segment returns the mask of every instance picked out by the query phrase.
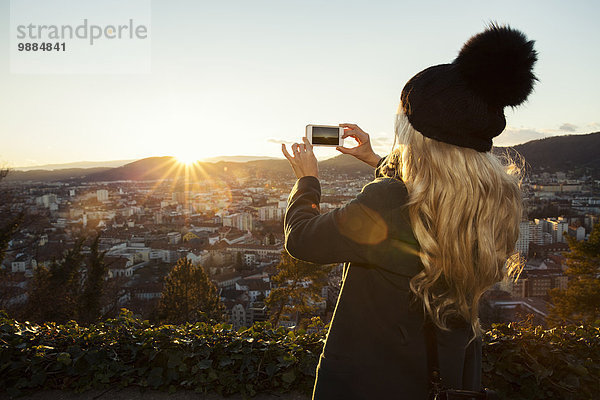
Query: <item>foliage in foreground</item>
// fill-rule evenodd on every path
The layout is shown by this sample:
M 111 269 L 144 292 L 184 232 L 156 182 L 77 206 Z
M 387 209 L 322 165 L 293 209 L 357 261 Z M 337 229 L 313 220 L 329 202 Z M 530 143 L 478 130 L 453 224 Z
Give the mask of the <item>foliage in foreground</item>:
M 564 253 L 568 267 L 565 272 L 569 279 L 566 289 L 555 288 L 548 291 L 553 305 L 550 309 L 549 319 L 551 323 L 561 324 L 567 321 L 594 321 L 600 318 L 600 224 L 596 224 L 587 241 L 579 241 L 565 234 L 570 250 Z
M 483 385 L 496 390 L 502 398 L 511 399 L 591 399 L 596 397 L 600 391 L 600 321 L 584 325 L 565 325 L 546 330 L 539 326 L 532 326 L 528 320 L 522 323 L 492 324 L 492 329 L 486 333 L 483 345 Z
M 109 285 L 105 279 L 108 273 L 108 267 L 104 260 L 105 253 L 99 250 L 100 234 L 91 240 L 89 253 L 85 254 L 83 249 L 88 238 L 84 236 L 78 238 L 73 247 L 66 251 L 62 259 L 53 259 L 49 266 L 40 265 L 35 269 L 28 288 L 27 302 L 23 308 L 22 313 L 26 318 L 36 322 L 55 321 L 61 323 L 74 319 L 82 323 L 89 323 L 97 321 L 104 317 L 102 309 L 114 311 L 113 316 L 119 309 L 115 307 L 117 296 L 108 296 L 112 299 L 104 299 Z
M 277 267 L 278 273 L 271 278 L 271 282 L 275 285 L 264 302 L 271 311 L 270 320 L 273 326 L 278 326 L 281 316 L 299 314 L 298 326 L 304 326 L 310 316 L 315 315 L 318 311 L 317 302 L 324 301 L 320 294 L 333 265 L 319 265 L 294 258 L 286 250 L 282 250 L 279 263 Z M 310 281 L 311 285 L 306 285 L 306 281 Z
M 235 393 L 251 397 L 258 393 L 284 393 L 291 390 L 303 392 L 310 396 L 314 382 L 316 365 L 324 342 L 326 329 L 314 334 L 288 331 L 284 328 L 272 329 L 269 323 L 258 323 L 249 329 L 231 330 L 228 324 L 209 324 L 205 323 L 153 326 L 148 322 L 133 318 L 130 312 L 124 310 L 120 316 L 85 328 L 73 322 L 63 325 L 22 323 L 0 315 L 0 392 L 17 395 L 45 388 L 83 391 L 92 388 L 105 388 L 114 385 L 147 387 L 169 391 L 189 389 L 204 393 L 215 391 L 224 396 Z M 494 324 L 484 339 L 483 361 L 484 385 L 498 390 L 502 397 L 514 399 L 589 399 L 596 395 L 600 387 L 600 329 L 599 325 L 569 326 L 545 330 L 527 324 Z
M 267 322 L 239 332 L 232 330 L 230 324 L 212 324 L 201 322 L 193 324 L 156 326 L 133 317 L 129 311 L 125 310 L 116 318 L 85 327 L 73 322 L 62 325 L 51 323 L 40 325 L 17 322 L 4 316 L 0 317 L 0 391 L 15 395 L 42 388 L 85 390 L 92 388 L 107 388 L 113 385 L 145 387 L 173 391 L 180 387 L 206 393 L 213 390 L 222 395 L 241 393 L 250 397 L 259 392 L 301 390 L 308 392 L 312 387 L 319 355 L 323 345 L 322 336 L 317 334 L 295 334 L 283 328 L 273 330 Z
M 186 322 L 206 322 L 212 320 L 221 322 L 225 319 L 226 311 L 221 301 L 214 283 L 211 281 L 201 265 L 195 265 L 187 258 L 180 258 L 165 279 L 164 289 L 158 304 L 158 316 L 161 322 L 180 324 Z

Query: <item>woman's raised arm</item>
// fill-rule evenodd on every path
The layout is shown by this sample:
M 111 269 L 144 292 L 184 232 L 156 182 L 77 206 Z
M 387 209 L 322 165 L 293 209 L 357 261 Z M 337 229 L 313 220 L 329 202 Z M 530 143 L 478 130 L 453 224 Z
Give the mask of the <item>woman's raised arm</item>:
M 358 196 L 344 206 L 320 215 L 319 205 L 321 192 L 319 180 L 309 175 L 297 180 L 289 196 L 284 222 L 285 247 L 289 254 L 296 258 L 306 261 L 323 264 L 343 262 L 374 263 L 378 258 L 378 253 L 382 251 L 382 247 L 388 238 L 389 228 L 384 211 L 388 196 L 384 185 L 373 183 L 366 185 Z

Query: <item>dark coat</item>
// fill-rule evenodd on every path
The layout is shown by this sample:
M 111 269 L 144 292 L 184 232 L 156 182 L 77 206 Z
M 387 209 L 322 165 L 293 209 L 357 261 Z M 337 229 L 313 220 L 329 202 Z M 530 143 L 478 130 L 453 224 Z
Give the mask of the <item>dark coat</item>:
M 324 214 L 320 214 L 320 183 L 317 178 L 309 176 L 298 179 L 289 196 L 284 222 L 285 246 L 290 255 L 298 259 L 321 264 L 345 262 L 341 290 L 317 369 L 313 398 L 318 400 L 341 399 L 427 399 L 428 385 L 422 306 L 409 306 L 410 295 L 409 280 L 423 268 L 418 256 L 419 246 L 412 232 L 406 204 L 408 191 L 401 180 L 381 177 L 376 171 L 376 178 L 364 187 L 359 195 L 344 206 Z M 446 386 L 456 389 L 479 390 L 481 385 L 481 339 L 476 339 L 467 347 L 471 334 L 470 325 L 463 321 L 447 332 L 436 329 L 441 377 Z

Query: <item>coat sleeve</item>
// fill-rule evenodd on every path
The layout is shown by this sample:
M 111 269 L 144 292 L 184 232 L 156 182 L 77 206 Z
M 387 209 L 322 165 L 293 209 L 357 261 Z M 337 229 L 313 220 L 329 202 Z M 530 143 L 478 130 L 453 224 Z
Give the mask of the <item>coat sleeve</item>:
M 342 262 L 375 263 L 380 246 L 388 237 L 389 225 L 384 212 L 387 196 L 386 185 L 377 179 L 365 186 L 359 195 L 344 206 L 320 215 L 320 204 L 321 189 L 319 179 L 308 175 L 297 180 L 289 196 L 284 220 L 285 248 L 291 256 L 305 261 L 324 264 Z

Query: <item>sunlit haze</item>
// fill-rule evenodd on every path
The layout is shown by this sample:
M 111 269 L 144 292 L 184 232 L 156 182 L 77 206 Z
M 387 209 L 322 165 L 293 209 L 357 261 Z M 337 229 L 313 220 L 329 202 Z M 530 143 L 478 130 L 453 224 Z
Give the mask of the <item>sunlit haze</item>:
M 119 75 L 80 74 L 50 75 L 11 74 L 8 67 L 8 29 L 0 30 L 0 52 L 5 54 L 0 72 L 0 130 L 2 137 L 0 164 L 13 167 L 80 161 L 135 159 L 169 154 L 186 163 L 205 158 L 223 155 L 245 155 L 281 157 L 281 143 L 300 142 L 306 124 L 356 123 L 371 134 L 376 152 L 384 155 L 391 147 L 393 123 L 401 89 L 409 78 L 426 67 L 452 61 L 466 39 L 483 30 L 488 22 L 508 23 L 536 41 L 539 58 L 535 71 L 540 80 L 527 103 L 515 110 L 506 109 L 508 129 L 494 141 L 496 145 L 510 145 L 559 134 L 588 133 L 600 130 L 599 76 L 596 69 L 600 62 L 599 1 L 505 1 L 500 3 L 478 2 L 328 1 L 278 2 L 274 1 L 216 2 L 175 0 L 152 2 L 150 35 L 152 56 L 150 73 Z M 323 159 L 339 154 L 336 150 L 318 148 L 316 157 Z M 8 21 L 10 9 L 8 0 L 0 4 L 1 20 Z

